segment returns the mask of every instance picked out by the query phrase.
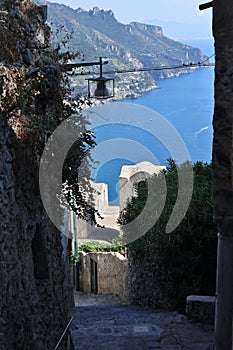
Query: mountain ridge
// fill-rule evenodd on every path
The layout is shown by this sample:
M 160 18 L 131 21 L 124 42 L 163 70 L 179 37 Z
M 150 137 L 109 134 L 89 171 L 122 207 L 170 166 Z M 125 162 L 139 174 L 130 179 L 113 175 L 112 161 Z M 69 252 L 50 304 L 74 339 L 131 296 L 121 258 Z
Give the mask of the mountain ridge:
M 132 22 L 128 24 L 122 24 L 116 19 L 112 10 L 101 10 L 97 6 L 88 11 L 84 10 L 80 7 L 75 10 L 70 7 L 65 5 L 48 2 L 48 21 L 54 30 L 62 26 L 70 38 L 69 43 L 70 50 L 76 52 L 80 52 L 84 61 L 92 61 L 98 57 L 106 57 L 109 59 L 108 70 L 115 71 L 126 69 L 139 69 L 145 67 L 161 67 L 179 65 L 202 61 L 206 58 L 200 50 L 166 37 L 161 26 L 137 22 Z M 189 68 L 172 70 L 162 70 L 139 73 L 133 73 L 115 74 L 118 98 L 137 96 L 146 91 L 156 88 L 155 80 L 159 78 L 166 78 L 192 72 Z M 76 77 L 74 81 L 74 85 L 80 85 L 81 90 L 85 91 L 85 84 L 80 80 L 84 79 Z

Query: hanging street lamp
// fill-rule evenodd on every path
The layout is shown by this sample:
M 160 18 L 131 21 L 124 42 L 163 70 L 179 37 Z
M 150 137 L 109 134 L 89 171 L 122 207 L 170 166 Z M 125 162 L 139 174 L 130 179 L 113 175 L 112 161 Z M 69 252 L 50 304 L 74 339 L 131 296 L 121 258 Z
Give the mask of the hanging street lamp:
M 87 79 L 88 83 L 88 97 L 91 98 L 102 99 L 106 99 L 114 97 L 114 79 L 112 78 L 105 78 L 103 75 L 103 65 L 108 63 L 108 61 L 103 61 L 101 56 L 98 62 L 71 63 L 63 65 L 63 69 L 66 71 L 70 71 L 76 68 L 78 68 L 86 66 L 92 66 L 99 65 L 100 67 L 100 74 L 98 78 L 91 78 Z
M 87 79 L 88 83 L 88 97 L 91 98 L 102 99 L 106 99 L 114 97 L 114 79 L 112 78 L 107 78 L 103 77 L 102 64 L 103 66 L 102 57 L 100 57 L 99 66 L 100 64 L 100 76 L 96 78 L 89 78 Z

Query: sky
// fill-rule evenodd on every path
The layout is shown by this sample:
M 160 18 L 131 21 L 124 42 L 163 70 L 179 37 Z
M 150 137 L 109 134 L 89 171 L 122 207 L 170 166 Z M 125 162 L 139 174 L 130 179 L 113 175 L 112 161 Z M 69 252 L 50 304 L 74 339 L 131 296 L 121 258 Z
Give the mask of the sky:
M 207 2 L 207 0 L 145 0 L 141 1 L 129 0 L 49 0 L 52 2 L 61 3 L 76 9 L 80 7 L 85 10 L 89 10 L 96 6 L 105 10 L 112 10 L 117 20 L 125 24 L 135 21 L 143 23 L 159 25 L 163 26 L 164 34 L 175 39 L 204 39 L 212 37 L 212 8 L 200 11 L 198 7 L 201 3 Z
M 198 7 L 200 3 L 207 2 L 207 0 L 145 0 L 143 1 L 127 0 L 59 0 L 52 0 L 51 2 L 63 3 L 75 9 L 80 7 L 86 10 L 92 9 L 95 5 L 101 9 L 113 10 L 116 18 L 123 23 L 128 23 L 132 21 L 137 21 L 142 22 L 156 18 L 158 18 L 164 21 L 171 21 L 197 24 L 211 21 L 212 10 L 208 9 L 203 11 L 199 11 Z

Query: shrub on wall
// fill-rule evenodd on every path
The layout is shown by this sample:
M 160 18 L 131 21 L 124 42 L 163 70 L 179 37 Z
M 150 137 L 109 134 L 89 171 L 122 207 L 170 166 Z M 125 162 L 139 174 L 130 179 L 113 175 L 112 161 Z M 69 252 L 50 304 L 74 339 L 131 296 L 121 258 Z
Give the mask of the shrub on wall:
M 176 164 L 170 160 L 165 176 L 167 187 L 167 194 L 165 207 L 159 219 L 149 232 L 129 245 L 129 280 L 130 298 L 133 303 L 152 305 L 158 307 L 167 307 L 184 311 L 186 296 L 192 294 L 213 295 L 215 291 L 216 255 L 217 230 L 213 222 L 213 214 L 211 190 L 211 165 L 200 162 L 195 163 L 193 167 L 194 173 L 194 187 L 191 202 L 185 217 L 176 229 L 170 233 L 165 233 L 166 226 L 176 200 L 178 183 Z M 123 224 L 131 221 L 141 211 L 145 204 L 147 196 L 147 183 L 143 182 L 138 189 L 138 197 L 133 199 L 121 214 L 119 220 Z M 160 176 L 154 176 L 150 180 L 153 186 L 159 186 Z
M 120 242 L 114 241 L 113 240 L 112 244 L 107 243 L 98 241 L 88 241 L 84 243 L 80 243 L 78 249 L 79 252 L 87 252 L 85 253 L 92 252 L 117 252 L 122 253 L 123 249 L 124 251 L 124 247 Z
M 93 196 L 93 190 L 90 183 L 90 169 L 93 164 L 89 151 L 95 146 L 94 134 L 89 130 L 89 123 L 81 110 L 91 105 L 90 100 L 80 96 L 73 96 L 69 78 L 63 66 L 71 60 L 80 56 L 80 54 L 71 52 L 67 47 L 68 35 L 54 46 L 50 39 L 50 29 L 44 20 L 39 7 L 30 0 L 0 0 L 0 26 L 1 34 L 0 57 L 0 116 L 6 118 L 18 141 L 34 151 L 35 168 L 38 168 L 43 150 L 48 139 L 59 125 L 65 120 L 69 119 L 80 136 L 70 149 L 64 163 L 62 177 L 63 185 L 62 192 L 73 211 L 81 218 L 96 223 L 97 212 L 94 207 Z M 79 173 L 82 163 L 83 180 L 81 185 Z M 47 164 L 47 173 L 53 172 Z M 89 193 L 88 202 L 85 193 Z

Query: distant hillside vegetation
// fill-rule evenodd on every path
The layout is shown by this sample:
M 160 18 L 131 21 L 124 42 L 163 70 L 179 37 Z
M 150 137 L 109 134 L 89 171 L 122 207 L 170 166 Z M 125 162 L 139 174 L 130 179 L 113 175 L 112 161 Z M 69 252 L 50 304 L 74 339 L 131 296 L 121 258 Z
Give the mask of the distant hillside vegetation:
M 54 29 L 63 27 L 63 34 L 67 33 L 72 34 L 69 44 L 70 49 L 76 52 L 80 52 L 85 61 L 96 61 L 100 56 L 108 58 L 109 63 L 104 67 L 104 71 L 119 70 L 123 69 L 149 67 L 158 67 L 178 65 L 201 61 L 205 58 L 200 49 L 189 46 L 176 41 L 164 36 L 162 28 L 158 26 L 134 22 L 126 25 L 121 23 L 115 18 L 114 14 L 111 10 L 105 11 L 95 7 L 92 10 L 86 11 L 80 8 L 75 10 L 65 5 L 52 3 L 48 3 L 48 19 L 49 23 Z M 191 69 L 186 68 L 184 69 L 152 71 L 144 73 L 125 73 L 115 75 L 117 92 L 118 97 L 137 96 L 143 92 L 155 88 L 156 86 L 155 80 L 159 78 L 165 78 L 179 75 L 183 73 L 191 73 Z M 76 77 L 73 84 L 82 89 L 82 93 L 85 93 L 86 82 L 84 77 Z

